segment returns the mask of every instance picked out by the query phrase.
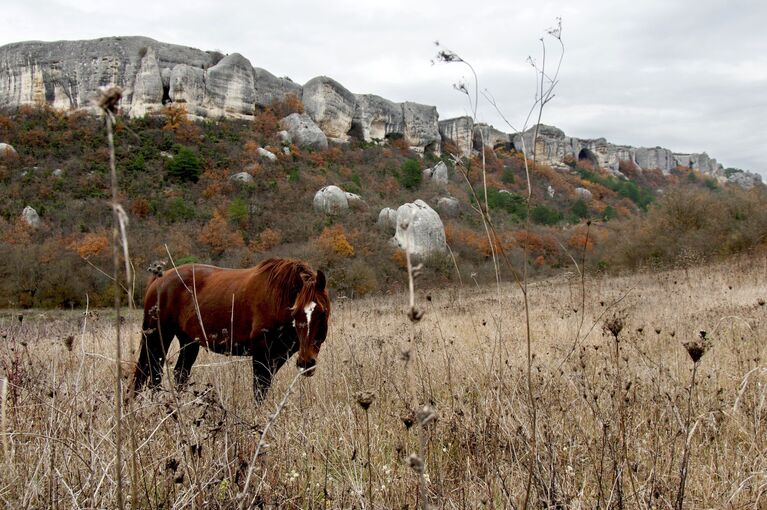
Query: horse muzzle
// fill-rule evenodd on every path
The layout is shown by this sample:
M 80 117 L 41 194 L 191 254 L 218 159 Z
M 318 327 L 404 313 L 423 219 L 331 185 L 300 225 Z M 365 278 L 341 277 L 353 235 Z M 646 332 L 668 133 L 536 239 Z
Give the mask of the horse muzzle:
M 316 363 L 317 365 L 316 359 L 312 359 L 305 361 L 298 359 L 296 363 L 297 368 L 299 369 L 302 375 L 308 377 L 313 376 L 316 370 Z

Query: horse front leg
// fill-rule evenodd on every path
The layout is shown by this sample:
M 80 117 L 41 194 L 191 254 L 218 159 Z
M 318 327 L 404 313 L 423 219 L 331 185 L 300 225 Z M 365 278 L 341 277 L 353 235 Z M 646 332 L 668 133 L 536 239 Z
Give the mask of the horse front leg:
M 174 368 L 175 383 L 178 389 L 183 388 L 188 381 L 192 367 L 199 353 L 200 345 L 197 341 L 185 335 L 178 334 L 180 349 L 178 358 Z
M 255 402 L 260 403 L 264 399 L 272 382 L 273 372 L 268 355 L 263 352 L 258 353 L 253 353 L 252 358 L 253 384 L 253 391 Z

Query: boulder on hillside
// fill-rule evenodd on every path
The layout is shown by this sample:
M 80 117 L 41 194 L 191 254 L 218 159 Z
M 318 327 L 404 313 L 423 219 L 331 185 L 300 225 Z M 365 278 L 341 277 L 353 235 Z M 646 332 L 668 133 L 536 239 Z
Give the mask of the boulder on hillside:
M 431 169 L 431 181 L 436 184 L 445 187 L 448 183 L 449 177 L 448 166 L 443 162 L 441 161 Z
M 294 143 L 298 146 L 304 148 L 311 148 L 324 149 L 328 147 L 328 141 L 326 136 L 320 128 L 314 122 L 308 114 L 294 113 L 280 120 L 280 125 L 289 135 Z
M 277 161 L 277 156 L 273 153 L 266 149 L 259 147 L 256 152 L 259 157 L 273 162 Z
M 382 230 L 388 234 L 394 235 L 396 231 L 396 226 L 397 212 L 393 209 L 387 207 L 382 209 L 379 213 L 377 221 L 377 226 Z
M 251 184 L 254 182 L 254 178 L 249 172 L 242 172 L 236 173 L 230 176 L 229 180 L 233 182 L 247 184 Z
M 367 203 L 363 200 L 361 196 L 357 194 L 349 192 L 345 192 L 345 193 L 349 207 L 353 209 L 365 209 L 368 207 Z
M 21 214 L 22 218 L 30 227 L 39 228 L 41 220 L 36 210 L 30 206 L 26 206 L 23 210 Z
M 18 155 L 14 147 L 9 144 L 5 143 L 0 143 L 0 158 L 6 158 L 15 157 Z
M 437 208 L 441 214 L 447 217 L 457 217 L 460 212 L 460 204 L 459 200 L 451 196 L 439 198 L 437 204 Z
M 303 87 L 302 98 L 306 112 L 317 124 L 327 137 L 341 141 L 348 141 L 354 115 L 356 102 L 355 95 L 333 79 L 323 76 L 310 79 Z
M 395 240 L 400 248 L 409 250 L 411 254 L 419 258 L 423 258 L 435 253 L 441 253 L 446 251 L 446 241 L 444 227 L 438 213 L 422 200 L 418 199 L 414 202 L 404 204 L 397 209 Z
M 585 188 L 579 187 L 575 189 L 575 193 L 578 198 L 583 200 L 586 202 L 590 202 L 593 197 L 592 192 Z
M 340 188 L 334 185 L 330 185 L 322 188 L 315 194 L 313 201 L 314 209 L 318 212 L 333 216 L 345 213 L 349 208 L 349 203 L 346 193 Z

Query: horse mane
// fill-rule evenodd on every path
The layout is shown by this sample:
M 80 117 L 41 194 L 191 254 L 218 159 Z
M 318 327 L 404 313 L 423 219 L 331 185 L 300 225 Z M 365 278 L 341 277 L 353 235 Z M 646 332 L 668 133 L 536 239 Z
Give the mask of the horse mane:
M 300 260 L 292 259 L 271 258 L 264 261 L 257 266 L 258 273 L 268 273 L 266 293 L 270 301 L 274 303 L 277 309 L 292 308 L 297 301 L 299 305 L 303 306 L 316 299 L 314 286 L 304 286 L 305 280 L 316 280 L 316 272 L 311 269 L 309 265 Z

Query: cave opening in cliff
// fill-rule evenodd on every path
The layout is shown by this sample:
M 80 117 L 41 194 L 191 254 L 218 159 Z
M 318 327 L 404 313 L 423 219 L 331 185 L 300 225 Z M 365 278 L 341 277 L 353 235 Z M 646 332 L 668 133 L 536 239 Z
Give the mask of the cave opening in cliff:
M 598 159 L 596 155 L 592 151 L 587 148 L 584 148 L 579 151 L 577 158 L 578 162 L 585 161 L 590 162 L 595 168 L 598 167 Z
M 169 94 L 170 85 L 167 85 L 163 84 L 163 92 L 162 101 L 161 101 L 163 105 L 166 105 L 172 102 L 172 101 Z

